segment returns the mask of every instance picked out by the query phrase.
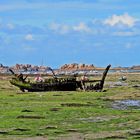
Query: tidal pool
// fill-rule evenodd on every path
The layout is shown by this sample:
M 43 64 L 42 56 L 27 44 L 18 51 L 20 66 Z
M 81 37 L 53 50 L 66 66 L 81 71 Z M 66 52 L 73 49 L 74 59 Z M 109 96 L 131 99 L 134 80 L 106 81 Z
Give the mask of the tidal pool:
M 132 109 L 140 109 L 140 100 L 120 100 L 118 101 L 114 101 L 112 104 L 112 108 L 115 109 L 121 110 Z

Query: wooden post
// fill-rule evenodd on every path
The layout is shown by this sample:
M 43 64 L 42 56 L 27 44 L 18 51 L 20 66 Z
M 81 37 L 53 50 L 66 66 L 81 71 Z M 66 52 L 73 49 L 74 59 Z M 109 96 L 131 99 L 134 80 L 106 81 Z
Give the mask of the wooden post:
M 103 73 L 102 79 L 101 79 L 99 83 L 97 83 L 94 87 L 95 90 L 100 90 L 100 92 L 103 88 L 105 79 L 107 75 L 108 71 L 111 66 L 112 65 L 108 65 Z
M 111 65 L 109 64 L 106 68 L 104 72 L 101 80 L 99 84 L 100 86 L 100 90 L 104 89 L 103 88 L 104 82 L 107 75 L 109 68 L 110 70 Z

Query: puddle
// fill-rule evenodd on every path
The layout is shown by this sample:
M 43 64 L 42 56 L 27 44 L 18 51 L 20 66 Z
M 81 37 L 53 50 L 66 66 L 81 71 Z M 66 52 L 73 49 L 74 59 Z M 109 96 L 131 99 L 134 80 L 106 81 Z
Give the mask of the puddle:
M 52 96 L 64 96 L 60 94 L 59 94 L 55 94 Z
M 45 117 L 41 116 L 27 116 L 21 115 L 16 118 L 23 119 L 45 119 Z
M 46 126 L 45 129 L 57 129 L 57 126 Z
M 17 128 L 13 130 L 17 131 L 30 131 L 30 129 L 22 128 Z
M 62 108 L 50 108 L 50 111 L 58 111 Z
M 103 131 L 96 133 L 97 132 L 93 133 L 90 133 L 85 135 L 85 139 L 88 140 L 86 139 L 90 140 L 88 139 L 92 140 L 90 139 L 94 140 L 92 139 L 99 140 L 103 140 L 101 139 L 106 140 L 106 139 L 109 140 L 125 140 L 128 138 L 126 137 L 127 131 L 123 130 L 119 131 Z
M 92 122 L 97 122 L 110 121 L 112 119 L 116 119 L 118 117 L 114 116 L 98 116 L 96 117 L 82 118 L 78 119 L 81 121 Z
M 71 132 L 78 132 L 78 130 L 76 129 L 69 129 L 66 131 Z
M 140 100 L 119 100 L 121 101 L 117 101 L 113 102 L 112 107 L 114 109 L 122 110 L 131 109 L 129 108 L 134 109 L 140 109 Z
M 4 131 L 0 131 L 0 134 L 8 134 L 8 132 Z
M 135 130 L 131 132 L 130 131 L 130 135 L 140 135 L 140 130 Z
M 62 103 L 61 106 L 66 107 L 64 106 L 69 107 L 84 107 L 95 106 L 92 104 L 88 104 L 76 103 Z
M 25 109 L 20 112 L 34 112 L 31 110 Z

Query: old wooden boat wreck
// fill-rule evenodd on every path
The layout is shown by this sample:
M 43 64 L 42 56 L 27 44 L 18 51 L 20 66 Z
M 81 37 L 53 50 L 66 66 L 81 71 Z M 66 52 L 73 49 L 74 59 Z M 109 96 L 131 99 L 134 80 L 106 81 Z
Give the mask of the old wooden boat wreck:
M 109 69 L 111 66 L 112 65 L 108 65 L 105 70 L 102 76 L 101 80 L 77 80 L 77 79 L 76 75 L 71 76 L 67 77 L 57 77 L 51 68 L 50 69 L 52 72 L 52 78 L 48 78 L 43 80 L 45 81 L 35 82 L 31 82 L 26 80 L 27 78 L 27 76 L 24 77 L 22 73 L 20 74 L 15 74 L 13 70 L 11 69 L 9 69 L 13 76 L 11 80 L 10 81 L 11 84 L 18 87 L 20 90 L 24 92 L 25 91 L 33 92 L 42 91 L 75 91 L 79 88 L 81 90 L 92 90 L 101 91 L 103 88 L 105 79 Z M 96 83 L 95 85 L 92 83 Z M 88 83 L 90 84 L 85 84 Z

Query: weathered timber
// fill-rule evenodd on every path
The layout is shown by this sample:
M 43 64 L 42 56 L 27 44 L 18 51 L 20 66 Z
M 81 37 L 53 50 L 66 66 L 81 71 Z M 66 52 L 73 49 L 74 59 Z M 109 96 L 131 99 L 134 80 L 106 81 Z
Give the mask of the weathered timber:
M 102 78 L 101 80 L 92 80 L 87 83 L 97 82 L 98 82 L 98 83 L 94 85 L 92 84 L 86 87 L 85 85 L 86 81 L 82 84 L 85 86 L 83 86 L 85 90 L 92 90 L 101 91 L 103 88 L 105 79 L 109 70 L 111 66 L 112 65 L 108 65 L 103 73 Z
M 52 72 L 53 76 L 52 78 L 44 79 L 44 81 L 38 82 L 32 82 L 26 81 L 27 75 L 24 79 L 22 72 L 21 74 L 15 74 L 13 70 L 9 69 L 9 70 L 12 74 L 14 76 L 10 81 L 11 84 L 17 86 L 20 90 L 24 92 L 26 90 L 30 92 L 45 91 L 76 91 L 79 87 L 82 90 L 97 90 L 101 91 L 103 88 L 104 82 L 108 71 L 111 66 L 112 65 L 108 65 L 104 72 L 101 80 L 77 80 L 76 76 L 74 75 L 70 77 L 62 77 L 64 78 L 56 77 L 56 76 L 54 72 L 51 68 L 49 68 Z M 86 83 L 89 83 L 92 85 L 89 86 L 86 86 Z M 99 82 L 96 85 L 91 84 L 95 82 Z
M 96 87 L 98 91 L 98 89 L 101 90 L 103 89 L 105 79 L 109 70 L 111 66 L 112 65 L 108 65 L 105 70 L 102 77 L 101 81 L 96 85 L 95 84 L 95 89 Z

